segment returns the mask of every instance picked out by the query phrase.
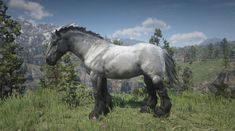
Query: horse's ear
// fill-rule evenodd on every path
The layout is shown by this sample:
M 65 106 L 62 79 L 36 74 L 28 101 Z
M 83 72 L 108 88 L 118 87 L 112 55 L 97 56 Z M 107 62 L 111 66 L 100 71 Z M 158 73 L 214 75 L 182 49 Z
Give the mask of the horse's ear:
M 56 35 L 60 37 L 61 35 L 57 29 L 55 32 Z

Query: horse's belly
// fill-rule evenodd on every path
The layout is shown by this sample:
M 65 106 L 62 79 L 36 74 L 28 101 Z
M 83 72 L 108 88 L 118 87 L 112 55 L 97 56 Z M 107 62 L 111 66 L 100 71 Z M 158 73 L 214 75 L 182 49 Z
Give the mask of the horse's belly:
M 130 61 L 123 63 L 121 62 L 123 61 L 120 61 L 115 64 L 110 65 L 106 66 L 105 71 L 105 75 L 107 78 L 116 79 L 126 79 L 134 77 L 142 74 L 142 71 L 139 66 L 135 63 L 133 63 Z
M 109 72 L 105 74 L 106 77 L 112 79 L 128 79 L 134 77 L 135 77 L 142 74 L 143 73 L 139 70 L 136 72 L 137 71 L 133 72 L 135 71 L 131 72 L 130 71 L 122 72 Z

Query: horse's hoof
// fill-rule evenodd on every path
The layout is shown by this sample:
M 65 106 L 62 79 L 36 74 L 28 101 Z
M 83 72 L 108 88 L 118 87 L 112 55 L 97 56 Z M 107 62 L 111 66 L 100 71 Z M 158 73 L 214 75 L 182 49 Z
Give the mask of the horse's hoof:
M 155 111 L 154 109 L 154 117 L 163 118 L 170 116 L 169 115 L 169 113 L 165 113 L 164 110 L 159 107 L 156 107 Z
M 98 113 L 97 113 L 94 111 L 92 111 L 89 115 L 89 119 L 92 120 L 97 120 L 99 116 Z

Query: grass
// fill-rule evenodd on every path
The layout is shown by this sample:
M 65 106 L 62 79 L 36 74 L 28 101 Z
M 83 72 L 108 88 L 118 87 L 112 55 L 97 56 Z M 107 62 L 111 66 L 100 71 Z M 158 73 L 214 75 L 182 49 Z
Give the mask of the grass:
M 218 60 L 213 60 L 201 61 L 195 62 L 192 64 L 191 65 L 187 63 L 177 62 L 177 63 L 183 70 L 186 67 L 190 67 L 193 73 L 193 83 L 196 84 L 202 83 L 209 80 L 210 81 L 215 79 L 216 77 L 224 68 L 222 59 L 216 59 Z
M 61 95 L 54 90 L 40 89 L 34 92 L 29 91 L 21 98 L 12 97 L 4 101 L 0 101 L 0 131 L 17 130 L 37 130 L 35 131 L 54 130 L 58 131 L 71 130 L 114 130 L 132 131 L 139 130 L 157 130 L 161 131 L 170 130 L 178 131 L 185 130 L 235 130 L 235 100 L 222 98 L 207 94 L 203 94 L 196 92 L 187 91 L 181 94 L 178 94 L 170 92 L 173 105 L 170 117 L 166 118 L 154 118 L 151 113 L 140 113 L 139 110 L 140 105 L 143 98 L 126 94 L 113 94 L 113 101 L 115 106 L 111 113 L 109 113 L 106 117 L 102 116 L 99 120 L 89 120 L 88 115 L 93 108 L 93 104 L 83 105 L 76 108 L 71 108 L 61 101 Z

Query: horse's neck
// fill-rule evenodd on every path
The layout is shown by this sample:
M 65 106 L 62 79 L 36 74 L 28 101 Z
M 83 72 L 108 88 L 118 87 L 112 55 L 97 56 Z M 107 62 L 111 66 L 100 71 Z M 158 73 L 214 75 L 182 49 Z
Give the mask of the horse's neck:
M 98 40 L 94 42 L 94 43 L 89 49 L 86 53 L 84 59 L 89 61 L 90 60 L 92 59 L 93 61 L 95 57 L 96 59 L 99 54 L 100 57 L 100 53 L 101 54 L 111 45 L 106 41 L 102 40 Z
M 89 38 L 89 36 L 84 36 L 79 38 L 77 37 L 73 38 L 73 40 L 70 44 L 70 51 L 74 53 L 77 56 L 83 61 L 84 61 L 88 53 L 92 53 L 91 52 L 90 50 L 100 46 L 101 43 L 106 44 L 106 43 L 102 41 L 105 41 L 97 38 Z

